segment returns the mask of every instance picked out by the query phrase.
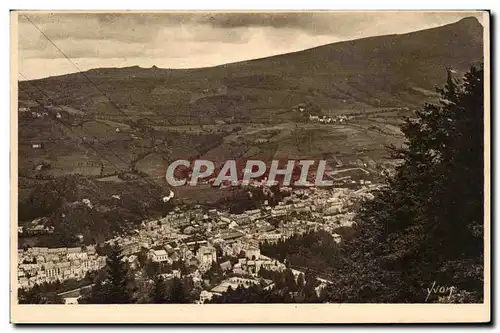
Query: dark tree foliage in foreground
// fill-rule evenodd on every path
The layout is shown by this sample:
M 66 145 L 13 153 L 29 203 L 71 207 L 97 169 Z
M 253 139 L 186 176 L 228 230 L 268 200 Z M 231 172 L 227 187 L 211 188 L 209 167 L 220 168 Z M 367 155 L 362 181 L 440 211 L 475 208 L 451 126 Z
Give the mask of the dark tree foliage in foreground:
M 334 272 L 336 283 L 330 287 L 330 302 L 483 302 L 483 116 L 484 112 L 483 67 L 471 68 L 460 83 L 449 73 L 447 85 L 438 91 L 442 97 L 438 105 L 428 104 L 416 114 L 416 119 L 407 119 L 401 129 L 407 138 L 404 148 L 391 148 L 392 156 L 403 161 L 396 169 L 394 175 L 386 180 L 386 184 L 371 201 L 364 202 L 358 214 L 359 236 L 344 247 L 344 261 Z M 453 292 L 427 292 L 433 286 L 453 287 Z
M 175 277 L 172 281 L 172 284 L 168 295 L 168 299 L 167 303 L 182 304 L 186 303 L 190 303 L 188 296 L 186 292 L 183 280 L 179 278 Z
M 122 261 L 123 256 L 120 247 L 114 244 L 106 260 L 107 269 L 105 279 L 97 281 L 90 294 L 83 296 L 79 303 L 102 304 L 125 304 L 134 303 L 135 285 L 133 280 L 130 276 L 130 273 L 126 263 Z
M 63 304 L 63 299 L 54 291 L 48 291 L 51 289 L 49 284 L 46 283 L 41 285 L 36 285 L 32 288 L 28 290 L 18 289 L 18 300 L 19 304 Z
M 27 221 L 40 217 L 45 217 L 49 220 L 46 225 L 54 228 L 54 233 L 45 235 L 40 246 L 59 247 L 70 247 L 80 245 L 80 240 L 74 236 L 81 233 L 85 244 L 95 244 L 134 229 L 147 217 L 152 215 L 166 214 L 172 207 L 172 202 L 164 203 L 160 200 L 164 194 L 161 187 L 149 182 L 134 180 L 118 183 L 97 181 L 91 177 L 77 174 L 63 176 L 44 182 L 36 182 L 26 199 L 20 201 L 18 209 L 19 221 Z M 84 198 L 89 199 L 94 207 L 91 208 L 81 202 Z M 120 194 L 121 200 L 116 200 L 111 196 L 115 194 Z
M 331 269 L 337 266 L 339 259 L 339 246 L 335 241 L 332 235 L 325 231 L 313 231 L 300 235 L 297 234 L 286 240 L 281 240 L 274 244 L 265 243 L 261 245 L 261 252 L 265 255 L 283 262 L 287 262 L 296 267 L 306 267 L 321 272 L 329 273 Z
M 167 302 L 167 287 L 165 281 L 161 276 L 157 276 L 154 280 L 153 288 L 151 291 L 150 297 L 151 299 L 151 303 L 158 304 L 168 303 Z

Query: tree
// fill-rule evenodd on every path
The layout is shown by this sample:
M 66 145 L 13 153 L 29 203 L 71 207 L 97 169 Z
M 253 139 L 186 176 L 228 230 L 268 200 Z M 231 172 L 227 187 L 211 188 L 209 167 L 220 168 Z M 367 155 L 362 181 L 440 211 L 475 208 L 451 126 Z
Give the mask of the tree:
M 79 303 L 86 304 L 106 304 L 108 299 L 108 292 L 106 283 L 104 280 L 98 279 L 88 294 L 83 294 L 81 298 L 79 299 Z
M 148 277 L 153 278 L 157 275 L 160 271 L 159 263 L 148 259 L 146 259 L 145 266 L 145 272 Z
M 305 285 L 304 273 L 300 273 L 297 279 L 297 284 L 298 290 L 303 290 Z
M 129 272 L 126 264 L 122 261 L 123 255 L 121 254 L 121 250 L 119 246 L 115 244 L 112 248 L 110 254 L 106 260 L 108 272 L 108 277 L 107 282 L 109 282 L 108 297 L 108 303 L 113 304 L 122 304 L 133 303 L 134 299 L 129 285 Z
M 220 244 L 217 244 L 214 246 L 216 250 L 216 256 L 219 258 L 224 256 L 224 253 L 222 248 Z
M 188 299 L 186 293 L 184 289 L 184 284 L 182 280 L 179 278 L 175 277 L 172 281 L 172 285 L 168 296 L 168 303 L 181 304 L 188 303 Z
M 144 247 L 141 247 L 141 249 L 137 256 L 138 256 L 138 261 L 141 267 L 143 267 L 146 265 L 148 258 L 148 249 Z
M 221 282 L 223 278 L 224 274 L 223 270 L 217 262 L 212 262 L 211 266 L 209 270 L 203 274 L 203 279 L 205 279 L 209 280 L 209 284 L 213 286 Z
M 193 251 L 192 252 L 196 254 L 200 248 L 200 244 L 196 241 L 194 245 Z
M 304 295 L 305 298 L 307 302 L 316 302 L 317 300 L 317 296 L 315 288 L 319 285 L 319 281 L 317 279 L 316 275 L 311 271 L 307 271 L 305 275 Z
M 273 275 L 273 272 L 268 270 L 263 266 L 261 266 L 258 272 L 258 276 L 259 276 L 265 279 L 272 279 Z
M 158 304 L 168 303 L 167 302 L 167 289 L 166 284 L 164 280 L 161 276 L 157 276 L 154 280 L 153 288 L 151 291 L 150 297 L 151 299 L 151 303 Z
M 18 289 L 18 300 L 19 304 L 41 304 L 45 303 L 44 297 L 42 293 L 40 292 L 39 287 L 40 286 L 36 285 L 34 287 L 28 290 L 20 289 Z
M 135 303 L 134 295 L 135 288 L 131 279 L 127 265 L 122 260 L 123 256 L 122 256 L 120 247 L 115 243 L 111 248 L 106 260 L 106 274 L 104 279 L 98 280 L 92 289 L 91 293 L 87 297 L 83 297 L 82 303 L 97 304 L 120 304 Z
M 288 289 L 288 291 L 293 292 L 297 291 L 297 286 L 296 282 L 295 277 L 291 269 L 287 268 L 284 273 L 285 273 L 284 280 L 285 278 L 285 284 Z
M 448 81 L 444 88 L 438 90 L 441 96 L 440 104 L 426 104 L 422 110 L 417 111 L 414 119 L 406 119 L 401 129 L 407 139 L 403 148 L 390 147 L 391 156 L 403 162 L 395 170 L 394 175 L 386 179 L 384 187 L 375 194 L 375 198 L 362 204 L 357 216 L 359 237 L 344 247 L 345 260 L 335 272 L 335 285 L 331 287 L 330 296 L 332 301 L 375 302 L 423 302 L 426 298 L 425 291 L 433 282 L 467 292 L 468 297 L 460 299 L 467 301 L 481 302 L 483 298 L 483 134 L 484 93 L 482 64 L 479 68 L 472 67 L 461 82 L 454 80 L 448 71 Z M 438 301 L 437 296 L 429 301 Z

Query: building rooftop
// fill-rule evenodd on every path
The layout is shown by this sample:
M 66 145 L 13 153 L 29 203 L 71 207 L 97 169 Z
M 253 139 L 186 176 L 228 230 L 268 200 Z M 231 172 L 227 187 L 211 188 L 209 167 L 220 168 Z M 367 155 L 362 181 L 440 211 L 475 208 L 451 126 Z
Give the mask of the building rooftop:
M 167 252 L 164 250 L 157 250 L 153 251 L 153 253 L 156 257 L 157 256 L 167 255 Z

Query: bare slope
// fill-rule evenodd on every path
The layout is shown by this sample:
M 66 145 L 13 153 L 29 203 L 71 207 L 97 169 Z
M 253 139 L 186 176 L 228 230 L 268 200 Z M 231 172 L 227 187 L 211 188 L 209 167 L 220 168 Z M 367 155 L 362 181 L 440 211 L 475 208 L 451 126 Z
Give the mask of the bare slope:
M 405 34 L 374 37 L 336 43 L 288 54 L 208 68 L 185 70 L 160 69 L 155 67 L 147 69 L 137 67 L 100 69 L 91 70 L 86 73 L 119 107 L 132 116 L 160 114 L 169 118 L 185 117 L 187 122 L 192 122 L 201 116 L 220 117 L 236 115 L 259 119 L 265 113 L 288 109 L 297 103 L 308 99 L 326 109 L 341 109 L 421 105 L 422 99 L 428 98 L 435 85 L 442 85 L 445 77 L 445 68 L 449 66 L 460 72 L 465 71 L 472 63 L 482 60 L 482 27 L 476 18 L 467 18 L 455 23 L 436 28 Z M 72 74 L 39 80 L 34 82 L 48 92 L 56 101 L 90 113 L 115 115 L 121 117 L 116 110 L 82 75 Z M 30 89 L 29 84 L 21 83 L 25 88 Z

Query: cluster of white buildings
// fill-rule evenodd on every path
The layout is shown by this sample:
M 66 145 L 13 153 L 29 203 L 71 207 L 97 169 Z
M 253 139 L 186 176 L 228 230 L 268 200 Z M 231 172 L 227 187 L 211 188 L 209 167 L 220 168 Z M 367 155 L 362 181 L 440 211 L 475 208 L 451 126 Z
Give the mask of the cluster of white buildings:
M 48 219 L 44 217 L 39 217 L 41 218 L 36 218 L 33 220 L 28 224 L 24 226 L 18 226 L 18 233 L 21 234 L 47 234 L 52 233 L 54 232 L 54 228 L 55 227 L 46 225 L 46 223 Z
M 309 121 L 313 122 L 329 124 L 334 123 L 332 124 L 339 123 L 345 123 L 349 120 L 353 120 L 353 116 L 339 115 L 336 116 L 332 118 L 324 115 L 322 116 L 313 115 L 309 115 Z
M 19 287 L 27 289 L 32 287 L 36 284 L 41 284 L 45 282 L 50 283 L 57 281 L 63 281 L 69 279 L 83 279 L 88 272 L 97 270 L 105 266 L 107 257 L 98 255 L 94 246 L 88 246 L 86 247 L 62 248 L 30 247 L 26 251 L 18 249 L 18 279 Z
M 273 243 L 313 230 L 325 230 L 331 233 L 336 241 L 340 242 L 347 229 L 352 229 L 355 225 L 350 208 L 356 200 L 366 197 L 375 186 L 371 185 L 356 191 L 349 189 L 331 189 L 311 188 L 290 190 L 290 195 L 273 208 L 266 202 L 258 209 L 247 210 L 241 214 L 232 214 L 214 209 L 204 210 L 200 207 L 195 207 L 186 212 L 178 208 L 161 218 L 144 221 L 140 227 L 127 235 L 109 240 L 108 244 L 117 243 L 122 249 L 124 256 L 132 268 L 139 268 L 138 254 L 146 248 L 148 261 L 170 264 L 180 261 L 191 268 L 193 280 L 201 281 L 201 275 L 209 270 L 214 263 L 218 264 L 229 277 L 221 283 L 202 294 L 202 298 L 225 291 L 230 285 L 235 289 L 238 285 L 249 286 L 259 281 L 258 272 L 262 267 L 268 270 L 284 270 L 286 265 L 260 254 L 260 243 Z M 93 246 L 83 247 L 54 249 L 34 247 L 24 251 L 19 249 L 19 267 L 18 274 L 20 288 L 28 288 L 37 283 L 60 281 L 71 278 L 82 279 L 87 272 L 105 267 L 105 257 L 98 255 Z M 170 278 L 180 275 L 179 270 L 174 270 L 164 276 Z M 280 220 L 279 225 L 271 224 L 271 219 Z
M 225 280 L 215 287 L 210 290 L 211 295 L 220 295 L 225 292 L 226 293 L 230 286 L 233 290 L 240 286 L 247 288 L 253 285 L 258 285 L 261 281 L 260 279 L 240 276 L 232 276 Z M 263 279 L 265 285 L 264 289 L 268 289 L 271 288 L 273 284 L 271 280 Z

